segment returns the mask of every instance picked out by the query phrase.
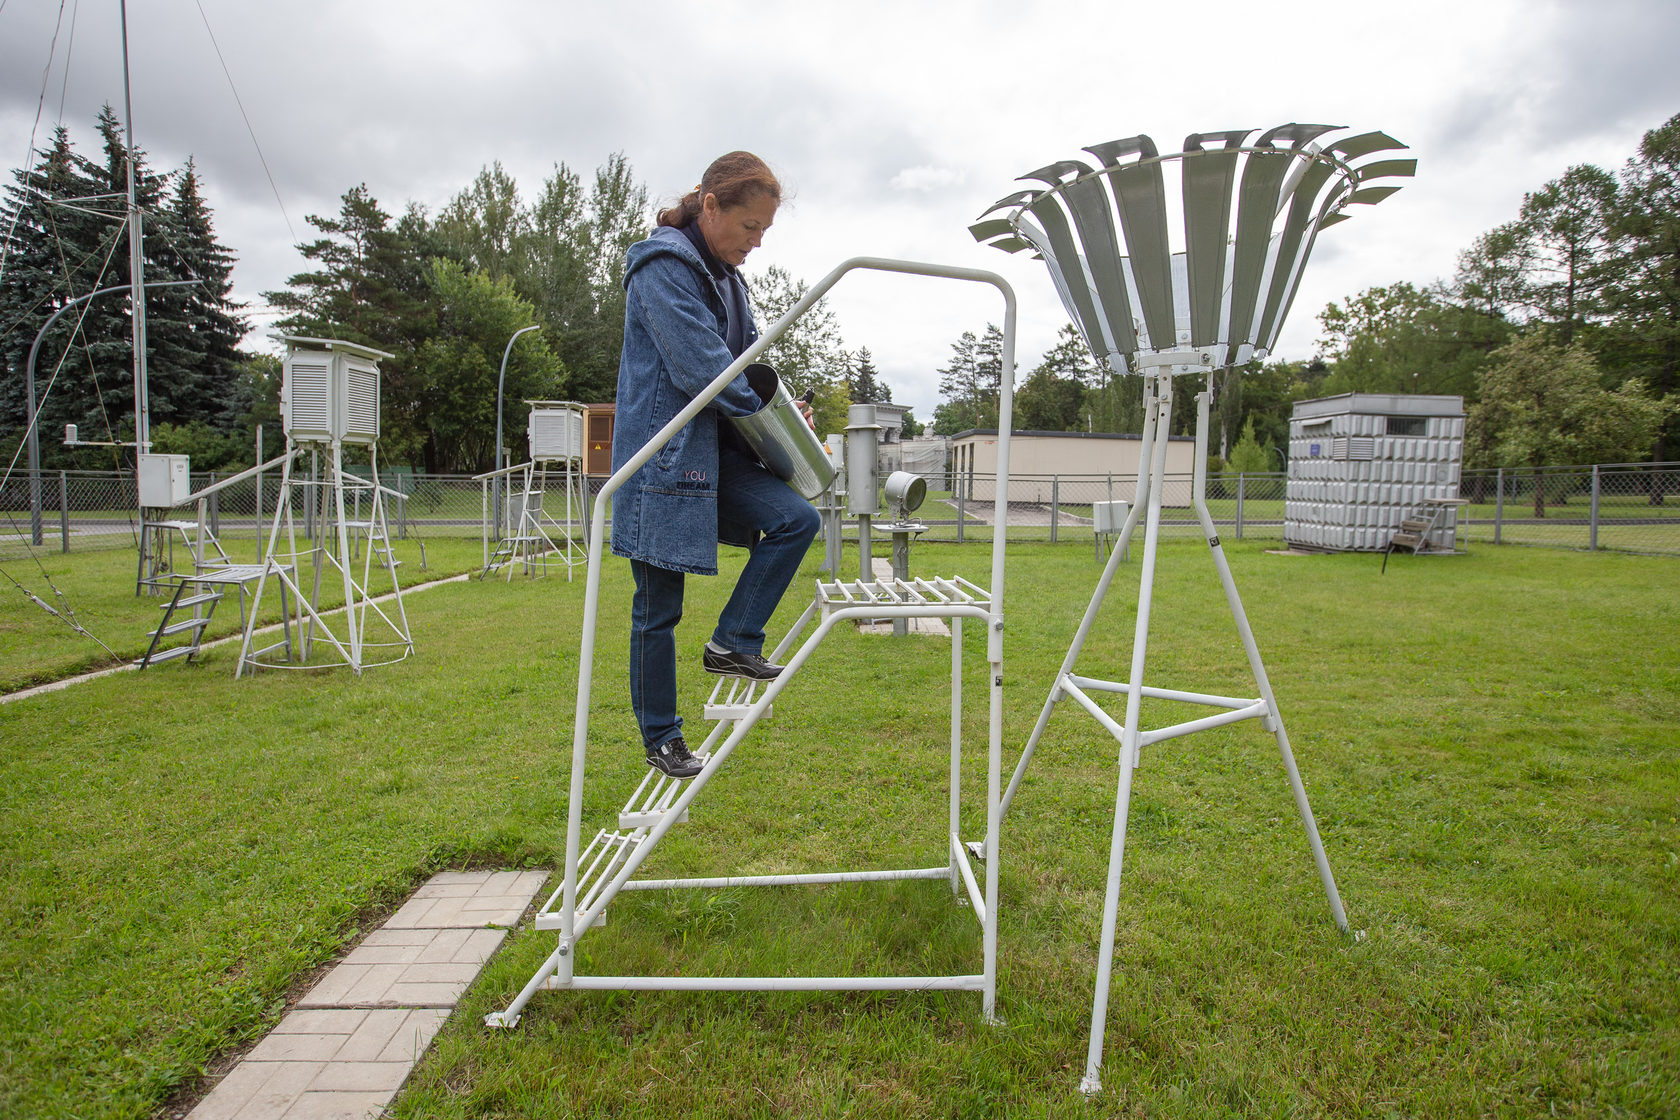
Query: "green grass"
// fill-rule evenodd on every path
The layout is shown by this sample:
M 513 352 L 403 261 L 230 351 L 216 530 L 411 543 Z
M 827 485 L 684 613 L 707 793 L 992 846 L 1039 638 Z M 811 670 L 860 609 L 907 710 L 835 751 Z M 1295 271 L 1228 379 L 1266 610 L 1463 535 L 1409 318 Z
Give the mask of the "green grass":
M 1343 940 L 1331 922 L 1270 736 L 1248 723 L 1152 747 L 1136 776 L 1101 1098 L 1079 1098 L 1116 773 L 1112 740 L 1072 704 L 1060 707 L 1003 831 L 999 1027 L 983 1025 L 977 995 L 539 993 L 516 1031 L 486 1032 L 479 1018 L 506 1003 L 554 947 L 554 934 L 519 931 L 471 990 L 394 1106 L 396 1116 L 1674 1116 L 1680 1109 L 1680 619 L 1672 559 L 1484 548 L 1454 558 L 1340 556 L 1284 557 L 1233 544 L 1233 561 L 1358 940 Z M 272 1025 L 302 977 L 341 950 L 434 869 L 472 865 L 555 867 L 561 860 L 582 584 L 548 580 L 451 584 L 408 600 L 416 656 L 369 673 L 272 673 L 233 682 L 234 649 L 0 706 L 0 1116 L 146 1116 Z M 949 646 L 845 633 L 833 636 L 645 868 L 652 875 L 918 866 L 942 862 Z M 688 973 L 916 973 L 979 970 L 978 926 L 942 882 L 874 886 L 624 895 L 579 947 L 583 971 Z M 1097 573 L 1086 547 L 1012 546 L 1006 603 L 1006 767 L 1035 717 Z M 1151 682 L 1214 692 L 1246 690 L 1244 669 L 1205 548 L 1167 543 L 1156 592 Z M 629 573 L 607 565 L 585 825 L 604 823 L 642 769 L 623 679 Z M 985 638 L 972 624 L 965 635 L 967 836 L 982 831 Z M 1081 670 L 1125 675 L 1136 565 L 1124 566 Z M 733 556 L 722 579 L 693 579 L 681 647 L 688 668 L 740 565 Z M 915 551 L 915 571 L 987 579 L 984 549 Z M 36 607 L 11 599 L 4 622 L 34 628 Z M 697 714 L 703 681 L 685 671 L 683 711 Z
M 0 693 L 132 661 L 145 654 L 169 594 L 136 596 L 137 557 L 132 547 L 120 550 L 40 554 L 39 564 L 23 558 L 7 561 L 5 609 L 0 612 Z M 476 573 L 482 567 L 482 545 L 478 539 L 428 537 L 424 543 L 424 570 L 419 540 L 393 540 L 392 552 L 400 564 L 398 574 L 404 587 L 469 572 Z M 241 633 L 237 592 L 230 592 L 216 607 L 204 639 L 210 641 Z M 324 569 L 319 607 L 324 611 L 343 605 L 342 575 L 330 567 Z M 229 558 L 237 563 L 255 563 L 258 552 L 255 540 L 223 540 Z M 18 585 L 63 613 L 67 610 L 98 643 L 29 601 Z M 277 594 L 272 583 L 266 588 L 258 619 L 275 624 L 281 617 Z M 391 579 L 376 565 L 368 585 L 371 595 L 388 593 Z M 188 552 L 177 546 L 176 562 L 190 564 Z M 363 569 L 359 560 L 352 565 L 352 574 L 360 582 Z M 305 559 L 303 579 L 311 579 Z

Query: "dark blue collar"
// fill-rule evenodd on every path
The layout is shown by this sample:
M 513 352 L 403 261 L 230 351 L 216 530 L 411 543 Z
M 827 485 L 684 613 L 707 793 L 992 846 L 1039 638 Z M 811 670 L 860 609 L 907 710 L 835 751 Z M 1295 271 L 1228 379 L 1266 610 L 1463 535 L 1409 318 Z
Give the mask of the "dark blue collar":
M 736 269 L 719 260 L 712 252 L 696 220 L 681 228 L 681 232 L 684 233 L 700 254 L 704 264 L 714 278 L 721 281 L 736 274 Z

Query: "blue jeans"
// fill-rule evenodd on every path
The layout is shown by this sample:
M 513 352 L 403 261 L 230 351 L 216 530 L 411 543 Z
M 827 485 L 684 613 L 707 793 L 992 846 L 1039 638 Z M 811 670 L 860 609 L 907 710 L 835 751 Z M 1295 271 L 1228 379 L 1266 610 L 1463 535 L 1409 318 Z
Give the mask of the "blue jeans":
M 787 589 L 820 526 L 820 517 L 812 505 L 780 480 L 735 449 L 724 446 L 719 455 L 718 519 L 762 533 L 719 619 L 711 640 L 729 651 L 762 655 L 765 637 L 764 628 Z M 685 573 L 630 560 L 635 581 L 630 636 L 630 688 L 633 709 L 646 746 L 651 749 L 681 734 L 682 721 L 677 712 L 675 629 L 682 616 Z

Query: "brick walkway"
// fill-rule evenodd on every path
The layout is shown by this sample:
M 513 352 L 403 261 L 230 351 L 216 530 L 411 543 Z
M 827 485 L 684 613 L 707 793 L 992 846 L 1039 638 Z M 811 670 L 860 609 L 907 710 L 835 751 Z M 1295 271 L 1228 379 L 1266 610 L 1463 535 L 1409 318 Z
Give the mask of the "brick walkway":
M 189 1120 L 353 1120 L 378 1115 L 392 1099 L 467 987 L 532 901 L 547 872 L 441 872 L 425 884 L 382 926 L 342 959 L 189 1115 Z

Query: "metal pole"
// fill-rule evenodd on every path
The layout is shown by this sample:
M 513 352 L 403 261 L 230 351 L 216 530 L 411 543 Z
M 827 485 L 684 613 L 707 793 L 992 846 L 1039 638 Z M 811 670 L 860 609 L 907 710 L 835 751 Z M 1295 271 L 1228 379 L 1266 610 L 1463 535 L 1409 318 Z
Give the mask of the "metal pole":
M 62 553 L 69 553 L 69 510 L 67 480 L 67 472 L 61 471 L 60 476 L 61 549 Z
M 1237 484 L 1235 524 L 1235 537 L 1239 540 L 1243 540 L 1244 521 L 1245 481 L 1247 476 L 1243 473 L 1239 473 Z
M 262 563 L 263 557 L 262 511 L 263 507 L 263 486 L 262 473 L 259 468 L 254 480 L 257 558 L 258 563 Z M 264 462 L 263 453 L 263 426 L 259 423 L 256 427 L 256 461 L 259 466 Z
M 1059 475 L 1052 475 L 1052 482 L 1050 529 L 1050 543 L 1056 543 L 1058 539 L 1059 505 Z
M 1589 525 L 1589 549 L 1598 550 L 1598 533 L 1599 523 L 1601 478 L 1599 465 L 1595 464 L 1592 468 L 1591 483 L 1591 503 Z
M 1504 499 L 1503 474 L 1503 468 L 1499 468 L 1496 473 L 1496 503 L 1493 541 L 1496 545 L 1501 543 Z

